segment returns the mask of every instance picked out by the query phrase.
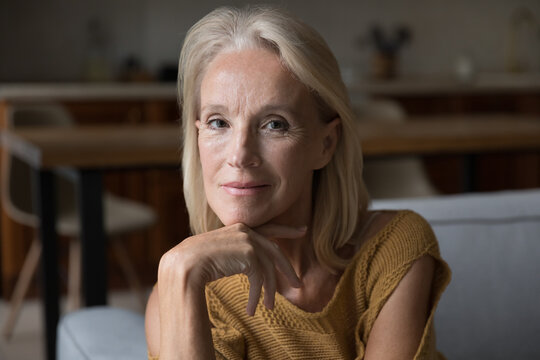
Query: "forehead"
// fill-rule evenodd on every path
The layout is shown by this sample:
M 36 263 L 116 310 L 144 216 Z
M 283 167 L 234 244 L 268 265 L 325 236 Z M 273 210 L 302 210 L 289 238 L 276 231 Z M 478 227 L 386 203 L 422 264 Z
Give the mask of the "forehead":
M 285 68 L 277 54 L 265 49 L 249 49 L 240 51 L 221 53 L 209 64 L 201 83 L 200 94 L 201 107 L 203 108 L 207 105 L 223 105 L 227 104 L 246 105 L 246 101 L 249 106 L 265 105 L 269 102 L 273 103 L 298 106 L 307 103 L 312 106 L 313 99 L 307 87 L 293 77 L 291 73 Z

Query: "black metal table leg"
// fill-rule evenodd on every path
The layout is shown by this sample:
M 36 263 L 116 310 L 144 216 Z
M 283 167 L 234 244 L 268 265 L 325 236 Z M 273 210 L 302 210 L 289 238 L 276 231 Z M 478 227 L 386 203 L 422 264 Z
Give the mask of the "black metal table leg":
M 42 300 L 44 308 L 45 326 L 45 343 L 46 359 L 51 360 L 56 360 L 56 332 L 59 319 L 59 298 L 58 275 L 57 243 L 56 228 L 56 202 L 54 178 L 53 174 L 49 171 L 45 170 L 34 170 L 33 177 L 33 191 L 35 212 L 40 218 L 39 234 L 42 245 L 42 257 L 41 261 L 42 271 L 42 276 L 41 280 L 42 288 Z
M 475 191 L 476 187 L 476 174 L 477 156 L 472 154 L 464 155 L 463 162 L 462 192 L 471 192 Z
M 82 276 L 82 283 L 85 305 L 90 306 L 104 305 L 107 303 L 106 246 L 103 218 L 103 202 L 102 204 L 103 191 L 102 176 L 100 172 L 96 170 L 81 170 L 79 173 L 80 177 L 79 190 L 79 202 L 81 225 Z

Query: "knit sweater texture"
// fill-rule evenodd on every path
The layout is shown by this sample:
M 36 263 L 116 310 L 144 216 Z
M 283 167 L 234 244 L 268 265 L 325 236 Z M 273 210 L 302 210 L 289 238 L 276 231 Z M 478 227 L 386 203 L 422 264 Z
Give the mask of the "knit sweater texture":
M 419 215 L 411 211 L 401 211 L 373 237 L 364 242 L 344 271 L 328 304 L 319 312 L 313 313 L 302 310 L 277 293 L 273 310 L 269 310 L 259 301 L 255 316 L 248 316 L 246 312 L 249 290 L 249 283 L 246 276 L 241 274 L 221 279 L 207 285 L 206 294 L 209 317 L 213 325 L 212 332 L 216 358 L 232 360 L 241 359 L 322 359 L 363 359 L 370 332 L 379 313 L 394 290 L 416 260 L 425 255 L 432 256 L 436 261 L 435 274 L 433 278 L 431 296 L 431 307 L 420 344 L 414 359 L 445 359 L 436 349 L 433 322 L 435 309 L 441 295 L 450 280 L 450 271 L 446 263 L 441 259 L 437 241 L 429 224 Z

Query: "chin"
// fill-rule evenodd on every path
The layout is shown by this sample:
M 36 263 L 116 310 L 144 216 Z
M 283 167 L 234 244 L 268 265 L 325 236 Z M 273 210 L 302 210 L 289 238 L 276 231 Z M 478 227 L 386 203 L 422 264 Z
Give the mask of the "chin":
M 238 210 L 228 209 L 228 211 L 216 212 L 217 215 L 223 224 L 227 226 L 239 223 L 245 224 L 247 227 L 253 228 L 265 224 L 272 219 L 267 214 L 263 214 L 259 211 L 250 211 L 247 209 L 242 209 Z
M 256 218 L 252 216 L 246 216 L 244 217 L 240 216 L 238 217 L 228 217 L 224 219 L 223 220 L 220 216 L 220 219 L 225 226 L 233 225 L 236 224 L 241 223 L 251 228 L 254 228 L 264 224 L 268 221 L 264 219 L 262 219 Z

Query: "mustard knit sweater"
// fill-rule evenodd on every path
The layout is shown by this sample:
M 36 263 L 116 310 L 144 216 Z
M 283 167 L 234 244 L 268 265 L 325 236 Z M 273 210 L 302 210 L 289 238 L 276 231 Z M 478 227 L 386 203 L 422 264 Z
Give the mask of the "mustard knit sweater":
M 410 211 L 401 211 L 375 236 L 365 242 L 344 271 L 335 290 L 333 297 L 321 312 L 311 313 L 301 310 L 277 292 L 274 310 L 268 310 L 259 302 L 255 316 L 247 316 L 245 309 L 248 298 L 249 283 L 246 276 L 238 275 L 218 280 L 208 285 L 206 295 L 210 320 L 213 324 L 212 335 L 217 359 L 258 359 L 262 360 L 277 359 L 363 359 L 366 344 L 373 324 L 384 304 L 415 260 L 425 255 L 431 255 L 436 261 L 436 271 L 432 286 L 432 306 L 415 359 L 445 359 L 436 351 L 433 320 L 436 305 L 450 278 L 450 270 L 440 256 L 437 242 L 429 224 L 419 215 Z

